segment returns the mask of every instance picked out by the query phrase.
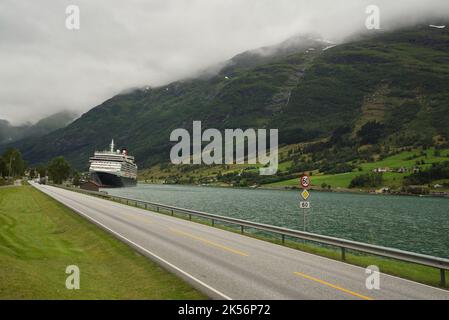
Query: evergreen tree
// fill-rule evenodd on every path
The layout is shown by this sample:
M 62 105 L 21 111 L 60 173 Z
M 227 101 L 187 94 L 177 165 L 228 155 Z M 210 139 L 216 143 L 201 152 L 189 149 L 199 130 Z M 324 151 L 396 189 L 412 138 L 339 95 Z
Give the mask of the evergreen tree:
M 55 158 L 51 160 L 48 166 L 48 173 L 50 178 L 54 183 L 59 184 L 60 184 L 65 180 L 69 178 L 71 170 L 71 168 L 69 164 L 65 159 L 65 158 L 61 156 Z

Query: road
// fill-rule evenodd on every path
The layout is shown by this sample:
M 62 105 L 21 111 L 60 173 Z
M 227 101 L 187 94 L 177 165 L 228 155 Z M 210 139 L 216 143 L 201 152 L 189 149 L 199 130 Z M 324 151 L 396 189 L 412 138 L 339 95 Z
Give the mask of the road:
M 341 300 L 430 299 L 449 300 L 449 291 L 439 289 L 380 273 L 380 290 L 370 290 L 365 287 L 367 275 L 364 268 L 325 258 L 211 227 L 133 207 L 54 187 L 34 184 L 33 186 L 95 223 L 153 260 L 159 263 L 211 297 L 217 299 L 336 299 Z

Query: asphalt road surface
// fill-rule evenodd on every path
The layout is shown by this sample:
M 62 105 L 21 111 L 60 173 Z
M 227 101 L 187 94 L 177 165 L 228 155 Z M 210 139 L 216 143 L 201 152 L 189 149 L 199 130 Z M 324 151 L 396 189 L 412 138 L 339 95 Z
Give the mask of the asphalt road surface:
M 54 187 L 40 185 L 33 183 L 35 187 L 83 216 L 181 277 L 211 297 L 217 299 L 340 299 L 368 300 L 389 299 L 442 299 L 449 300 L 449 291 L 439 289 L 380 273 L 380 289 L 368 290 L 366 284 L 367 275 L 365 269 L 248 237 L 230 232 L 102 199 Z

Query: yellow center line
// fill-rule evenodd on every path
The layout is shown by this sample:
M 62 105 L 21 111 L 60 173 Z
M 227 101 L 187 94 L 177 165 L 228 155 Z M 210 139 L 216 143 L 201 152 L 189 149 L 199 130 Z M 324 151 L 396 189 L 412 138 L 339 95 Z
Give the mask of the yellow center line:
M 141 216 L 128 214 L 129 217 L 131 217 L 131 216 L 137 220 L 138 220 L 145 223 L 150 224 L 152 224 L 152 221 L 148 219 Z
M 352 291 L 333 284 L 327 282 L 313 277 L 299 272 L 294 272 L 295 275 L 300 276 L 307 279 L 311 280 L 335 289 L 349 294 L 360 298 L 366 300 L 374 300 L 374 299 L 360 294 Z
M 129 217 L 135 218 L 135 219 L 145 223 L 152 224 L 152 222 L 146 215 L 134 213 L 131 213 L 127 211 L 120 213 Z M 109 209 L 109 206 L 104 205 L 100 204 L 97 204 L 97 206 L 98 206 Z
M 170 231 L 193 239 L 202 242 L 211 246 L 213 246 L 238 255 L 245 256 L 249 256 L 249 255 L 241 251 L 222 245 L 208 240 L 191 234 L 172 228 L 170 228 Z

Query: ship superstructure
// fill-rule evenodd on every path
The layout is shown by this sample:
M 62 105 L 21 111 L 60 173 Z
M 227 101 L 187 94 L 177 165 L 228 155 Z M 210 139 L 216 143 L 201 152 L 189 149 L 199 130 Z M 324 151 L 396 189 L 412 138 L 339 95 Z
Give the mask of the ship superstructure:
M 114 139 L 111 142 L 109 151 L 95 151 L 94 156 L 90 158 L 90 165 L 89 170 L 91 178 L 94 181 L 102 187 L 106 188 L 135 186 L 137 183 L 137 166 L 134 157 L 129 155 L 126 148 L 115 150 Z

